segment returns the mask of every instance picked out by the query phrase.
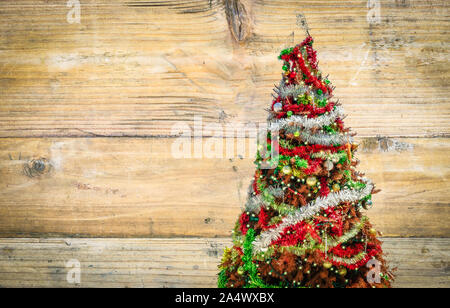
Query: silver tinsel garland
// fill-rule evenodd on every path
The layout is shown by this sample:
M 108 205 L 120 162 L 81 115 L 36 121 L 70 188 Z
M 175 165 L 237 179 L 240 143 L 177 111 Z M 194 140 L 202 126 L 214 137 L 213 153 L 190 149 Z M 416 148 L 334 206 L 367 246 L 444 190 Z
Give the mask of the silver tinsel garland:
M 329 146 L 334 145 L 340 145 L 349 143 L 353 143 L 353 139 L 350 135 L 344 134 L 336 134 L 332 135 L 323 133 L 313 134 L 308 131 L 302 131 L 300 135 L 303 141 L 308 143 L 311 144 L 317 144 Z
M 282 82 L 279 87 L 275 88 L 274 91 L 276 93 L 282 98 L 286 98 L 290 96 L 295 97 L 302 95 L 307 92 L 309 92 L 309 88 L 304 85 L 284 85 Z
M 251 185 L 251 192 L 249 196 L 248 200 L 245 206 L 245 210 L 248 212 L 252 212 L 255 213 L 259 212 L 259 211 L 262 206 L 266 207 L 270 206 L 270 205 L 264 196 L 260 194 L 261 195 L 253 195 L 253 188 Z M 282 189 L 277 187 L 268 187 L 265 192 L 275 197 L 279 197 L 283 196 L 284 193 Z
M 371 193 L 374 187 L 371 181 L 365 178 L 362 180 L 367 184 L 362 190 L 344 189 L 338 192 L 331 193 L 325 197 L 319 197 L 313 201 L 312 201 L 306 206 L 301 208 L 294 213 L 286 216 L 283 220 L 283 222 L 273 229 L 263 232 L 257 237 L 253 243 L 254 251 L 257 252 L 262 252 L 274 241 L 279 239 L 284 229 L 292 225 L 294 225 L 317 214 L 320 210 L 336 206 L 343 202 L 352 202 L 360 200 Z
M 288 118 L 274 120 L 269 123 L 268 129 L 272 131 L 273 130 L 288 129 L 292 130 L 293 129 L 297 130 L 303 128 L 308 129 L 317 128 L 321 128 L 324 126 L 329 125 L 335 122 L 337 118 L 344 118 L 344 109 L 340 106 L 336 106 L 335 109 L 330 112 L 329 113 L 316 118 L 309 118 L 306 116 L 292 116 Z

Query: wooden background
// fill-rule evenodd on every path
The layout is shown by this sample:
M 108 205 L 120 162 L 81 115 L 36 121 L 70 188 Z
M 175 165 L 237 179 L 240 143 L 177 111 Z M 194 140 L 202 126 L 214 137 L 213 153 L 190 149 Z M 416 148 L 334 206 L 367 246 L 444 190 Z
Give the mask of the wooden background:
M 448 0 L 382 0 L 378 23 L 366 16 L 375 12 L 367 5 L 378 1 L 200 0 L 167 1 L 81 0 L 81 23 L 68 24 L 66 1 L 34 0 L 3 0 L 0 6 L 0 286 L 91 287 L 213 287 L 222 248 L 230 242 L 230 231 L 245 201 L 247 188 L 253 171 L 253 153 L 233 158 L 200 158 L 176 159 L 171 154 L 171 146 L 180 134 L 173 126 L 181 121 L 192 127 L 196 116 L 201 116 L 204 124 L 264 123 L 273 85 L 279 81 L 281 71 L 277 56 L 281 49 L 303 39 L 303 32 L 296 27 L 296 14 L 306 16 L 315 40 L 320 66 L 337 87 L 335 93 L 349 113 L 345 123 L 358 132 L 360 169 L 376 182 L 383 192 L 374 196 L 374 208 L 367 214 L 385 237 L 384 247 L 393 265 L 398 267 L 396 287 L 419 286 L 449 287 L 450 241 L 449 217 L 450 135 L 449 73 L 450 21 Z M 77 258 L 81 264 L 81 284 L 68 284 L 66 262 Z M 241 141 L 225 131 L 218 135 L 204 130 L 201 135 L 205 144 L 218 139 Z

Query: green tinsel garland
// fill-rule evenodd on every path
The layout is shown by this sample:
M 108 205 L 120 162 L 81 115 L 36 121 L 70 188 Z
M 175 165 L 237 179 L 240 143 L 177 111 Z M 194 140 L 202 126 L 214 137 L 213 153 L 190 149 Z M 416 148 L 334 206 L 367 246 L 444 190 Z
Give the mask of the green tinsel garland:
M 289 214 L 294 213 L 297 209 L 293 206 L 288 205 L 283 203 L 279 204 L 278 205 L 275 201 L 275 197 L 268 192 L 265 188 L 261 187 L 259 187 L 259 188 L 262 193 L 261 195 L 264 201 L 272 208 L 277 211 L 278 211 L 279 214 L 283 216 Z
M 296 147 L 289 142 L 289 141 L 282 139 L 281 138 L 278 142 L 279 144 L 282 148 L 286 148 L 291 150 L 295 148 Z
M 342 164 L 348 161 L 348 155 L 346 151 L 341 150 L 336 153 L 330 153 L 320 152 L 314 153 L 310 156 L 313 158 L 320 158 L 332 161 L 332 162 Z M 349 170 L 344 170 L 347 171 Z
M 228 279 L 226 273 L 226 269 L 222 269 L 219 274 L 218 277 L 218 288 L 226 288 L 227 282 L 228 284 Z
M 252 250 L 253 250 L 252 244 L 255 239 L 255 233 L 254 229 L 250 228 L 247 232 L 243 246 L 244 254 L 242 260 L 244 263 L 244 270 L 247 272 L 249 281 L 246 287 L 253 288 L 267 288 L 272 287 L 267 285 L 258 277 L 257 272 L 258 274 L 257 268 L 255 263 L 254 263 L 252 258 L 253 254 Z

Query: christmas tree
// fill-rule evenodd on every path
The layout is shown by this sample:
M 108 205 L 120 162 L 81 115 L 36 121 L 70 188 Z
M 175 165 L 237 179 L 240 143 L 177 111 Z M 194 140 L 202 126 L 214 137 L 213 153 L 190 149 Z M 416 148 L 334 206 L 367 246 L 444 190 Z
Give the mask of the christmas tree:
M 377 192 L 373 183 L 356 170 L 358 161 L 354 156 L 357 148 L 349 129 L 344 127 L 344 112 L 339 102 L 333 99 L 333 87 L 327 77 L 321 76 L 312 37 L 308 35 L 300 45 L 283 50 L 278 58 L 283 61 L 281 84 L 275 87 L 275 95 L 269 111 L 267 141 L 264 146 L 259 145 L 255 163 L 257 167 L 244 210 L 240 216 L 233 231 L 233 247 L 225 249 L 220 268 L 218 287 L 289 287 L 293 288 L 304 287 L 319 288 L 390 287 L 393 277 L 386 265 L 377 232 L 363 212 L 372 205 L 372 194 Z M 274 146 L 278 149 L 277 155 L 269 155 Z

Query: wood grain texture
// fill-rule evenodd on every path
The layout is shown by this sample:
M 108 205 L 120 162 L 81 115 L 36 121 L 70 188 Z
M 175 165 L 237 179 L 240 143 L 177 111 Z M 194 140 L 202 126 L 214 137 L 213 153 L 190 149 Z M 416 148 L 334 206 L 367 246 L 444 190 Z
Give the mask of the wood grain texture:
M 216 279 L 217 269 L 224 247 L 230 245 L 230 239 L 197 238 L 185 239 L 71 239 L 64 238 L 51 239 L 0 239 L 0 287 L 178 287 L 183 288 L 190 287 L 199 288 L 216 287 Z M 450 287 L 448 268 L 450 260 L 450 239 L 419 239 L 385 238 L 383 248 L 392 267 L 397 267 L 395 287 Z M 65 266 L 70 259 L 77 259 L 81 266 L 81 284 L 71 284 L 66 281 L 67 273 L 71 268 Z
M 343 104 L 348 114 L 346 123 L 359 133 L 361 169 L 384 191 L 374 196 L 374 208 L 367 213 L 377 229 L 392 237 L 445 237 L 441 238 L 385 238 L 384 248 L 393 267 L 398 266 L 396 287 L 450 287 L 448 271 L 450 239 L 449 218 L 450 114 L 449 2 L 444 0 L 381 0 L 380 22 L 368 18 L 367 1 L 279 0 L 189 0 L 173 1 L 81 0 L 81 24 L 68 24 L 66 1 L 30 0 L 0 1 L 0 196 L 0 238 L 0 268 L 0 287 L 215 287 L 217 267 L 224 246 L 229 244 L 229 233 L 246 199 L 246 191 L 254 170 L 252 149 L 232 158 L 172 158 L 171 148 L 179 133 L 173 126 L 181 122 L 193 127 L 195 116 L 201 116 L 204 124 L 264 123 L 273 85 L 280 79 L 281 66 L 276 58 L 280 50 L 303 39 L 303 31 L 296 27 L 296 14 L 305 15 L 314 37 L 321 68 L 337 87 L 335 95 Z M 75 258 L 82 264 L 82 285 L 67 284 L 65 262 Z M 212 136 L 212 132 L 204 129 L 199 136 Z M 207 138 L 202 145 L 221 139 Z M 233 143 L 245 140 L 227 138 Z M 215 136 L 230 135 L 224 131 Z
M 387 136 L 449 136 L 450 107 L 448 102 L 449 88 L 449 2 L 444 0 L 382 0 L 380 23 L 367 22 L 368 9 L 366 0 L 343 1 L 227 0 L 142 1 L 112 0 L 86 0 L 81 2 L 81 24 L 68 24 L 66 16 L 69 11 L 64 1 L 29 0 L 17 1 L 0 1 L 0 137 L 61 136 L 170 136 L 173 124 L 181 120 L 192 124 L 194 115 L 202 115 L 205 122 L 234 121 L 243 123 L 264 121 L 272 87 L 280 78 L 281 66 L 276 57 L 281 49 L 303 38 L 302 30 L 296 29 L 296 13 L 306 15 L 316 41 L 321 68 L 337 86 L 335 94 L 343 103 L 349 116 L 346 122 L 364 137 Z M 290 34 L 296 30 L 295 38 Z
M 228 236 L 247 198 L 247 189 L 254 171 L 253 154 L 248 153 L 240 158 L 198 158 L 174 159 L 170 151 L 176 138 L 2 138 L 0 142 L 0 237 L 80 236 L 85 237 L 163 237 L 192 236 L 207 237 Z M 444 138 L 404 138 L 398 139 L 366 138 L 360 140 L 361 146 L 357 157 L 361 160 L 360 170 L 373 180 L 382 191 L 374 196 L 374 208 L 367 212 L 375 226 L 387 236 L 418 237 L 449 237 L 449 194 L 448 185 L 450 172 L 449 141 Z M 213 139 L 205 138 L 204 146 Z

